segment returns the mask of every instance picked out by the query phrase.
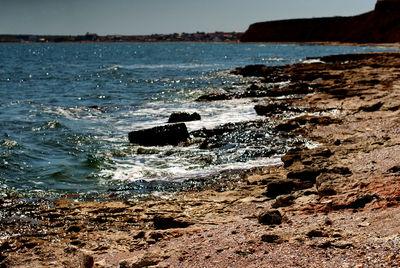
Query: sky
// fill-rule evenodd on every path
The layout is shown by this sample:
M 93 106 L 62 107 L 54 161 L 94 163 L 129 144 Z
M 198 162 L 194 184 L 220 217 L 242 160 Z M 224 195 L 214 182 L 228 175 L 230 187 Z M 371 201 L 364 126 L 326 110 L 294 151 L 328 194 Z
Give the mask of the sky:
M 373 10 L 376 0 L 227 0 L 0 0 L 0 34 L 54 34 L 74 35 L 89 32 L 101 35 L 114 34 L 137 35 L 159 33 L 203 32 L 226 31 L 245 31 L 249 25 L 256 22 L 283 19 L 334 16 L 347 16 L 359 14 Z

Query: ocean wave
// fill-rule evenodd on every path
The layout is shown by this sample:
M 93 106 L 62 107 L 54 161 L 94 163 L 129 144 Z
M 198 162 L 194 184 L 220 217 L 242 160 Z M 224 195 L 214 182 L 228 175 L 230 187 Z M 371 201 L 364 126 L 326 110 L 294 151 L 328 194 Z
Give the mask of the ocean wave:
M 39 127 L 33 128 L 32 127 L 32 131 L 39 131 L 49 129 L 53 129 L 62 128 L 62 127 L 61 123 L 55 120 L 51 120 L 47 122 L 43 125 Z
M 107 176 L 114 180 L 126 182 L 132 182 L 140 180 L 152 181 L 159 180 L 174 182 L 181 182 L 188 179 L 198 178 L 217 174 L 225 171 L 236 170 L 242 170 L 251 168 L 275 165 L 281 163 L 280 157 L 263 158 L 242 162 L 228 163 L 212 166 L 206 166 L 199 164 L 197 166 L 186 164 L 181 160 L 170 161 L 165 163 L 157 163 L 158 156 L 153 156 L 154 166 L 146 165 L 140 158 L 133 163 L 115 164 L 115 170 L 102 170 L 103 176 Z M 163 169 L 161 165 L 165 165 Z
M 212 68 L 220 66 L 220 64 L 204 64 L 184 63 L 181 63 L 177 64 L 144 64 L 122 65 L 114 65 L 107 67 L 103 68 L 104 71 L 114 70 L 125 69 L 129 70 L 142 69 L 186 69 L 207 68 Z

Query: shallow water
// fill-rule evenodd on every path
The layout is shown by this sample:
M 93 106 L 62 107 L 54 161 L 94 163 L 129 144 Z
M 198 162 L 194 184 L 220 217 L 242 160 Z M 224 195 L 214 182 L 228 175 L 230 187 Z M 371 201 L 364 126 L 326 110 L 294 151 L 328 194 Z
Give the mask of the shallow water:
M 193 101 L 202 94 L 246 86 L 242 78 L 228 74 L 230 69 L 249 64 L 283 65 L 304 61 L 307 57 L 358 52 L 394 50 L 382 47 L 364 47 L 256 44 L 219 44 L 193 43 L 187 44 L 126 43 L 122 44 L 0 44 L 0 91 L 2 95 L 0 102 L 0 195 L 14 194 L 20 196 L 51 196 L 68 193 L 99 193 L 140 180 L 182 181 L 186 179 L 218 173 L 222 170 L 248 168 L 276 163 L 278 158 L 257 154 L 257 144 L 251 144 L 232 138 L 232 144 L 219 150 L 200 150 L 197 146 L 152 148 L 144 154 L 141 148 L 129 144 L 127 134 L 131 131 L 165 124 L 170 114 L 175 111 L 199 112 L 202 117 L 201 121 L 187 123 L 189 130 L 194 131 L 204 127 L 211 128 L 228 122 L 232 123 L 259 119 L 253 109 L 254 103 L 249 99 L 203 103 Z M 266 130 L 260 140 L 269 141 L 271 134 Z

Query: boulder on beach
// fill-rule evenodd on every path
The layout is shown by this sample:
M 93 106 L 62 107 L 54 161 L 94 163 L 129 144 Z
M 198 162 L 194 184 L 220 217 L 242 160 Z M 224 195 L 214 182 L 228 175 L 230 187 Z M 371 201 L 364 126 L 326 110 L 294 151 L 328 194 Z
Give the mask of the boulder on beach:
M 258 222 L 263 225 L 278 225 L 282 223 L 282 217 L 281 213 L 277 210 L 268 210 L 261 212 L 258 216 Z
M 129 141 L 132 143 L 141 145 L 146 146 L 152 146 L 177 145 L 181 142 L 185 141 L 189 138 L 189 134 L 186 127 L 185 123 L 178 123 L 180 124 L 175 124 L 156 127 L 148 129 L 133 131 L 129 133 Z
M 175 112 L 171 114 L 169 118 L 168 123 L 172 123 L 185 122 L 201 120 L 201 116 L 196 112 L 192 113 L 192 114 L 185 112 Z

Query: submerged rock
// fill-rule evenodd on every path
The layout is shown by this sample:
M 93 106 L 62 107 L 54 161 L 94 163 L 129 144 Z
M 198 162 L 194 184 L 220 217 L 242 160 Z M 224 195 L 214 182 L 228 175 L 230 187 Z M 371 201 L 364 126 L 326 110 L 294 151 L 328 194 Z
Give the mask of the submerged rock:
M 170 115 L 168 122 L 169 123 L 185 122 L 201 120 L 201 116 L 197 113 L 196 112 L 191 114 L 186 112 L 175 112 Z
M 200 96 L 197 100 L 198 101 L 204 102 L 211 101 L 228 100 L 233 99 L 234 97 L 233 95 L 229 94 L 219 93 L 221 94 L 208 94 Z
M 176 124 L 157 127 L 137 131 L 129 132 L 129 142 L 137 144 L 147 146 L 156 146 L 173 145 L 177 145 L 181 142 L 185 141 L 189 138 L 189 134 L 186 127 L 185 123 L 179 123 L 181 124 Z
M 258 115 L 262 116 L 266 116 L 274 114 L 279 114 L 283 112 L 288 110 L 288 105 L 284 103 L 276 103 L 272 102 L 274 103 L 265 103 L 256 105 L 254 108 L 257 114 Z

